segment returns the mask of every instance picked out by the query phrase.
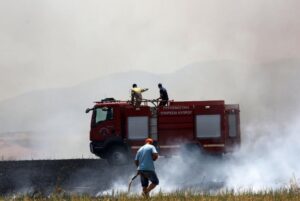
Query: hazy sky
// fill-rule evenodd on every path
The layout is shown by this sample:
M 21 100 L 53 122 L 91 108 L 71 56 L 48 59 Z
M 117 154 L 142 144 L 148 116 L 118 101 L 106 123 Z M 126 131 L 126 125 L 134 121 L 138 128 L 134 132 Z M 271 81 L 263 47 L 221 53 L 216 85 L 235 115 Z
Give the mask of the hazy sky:
M 108 1 L 94 0 L 28 0 L 24 1 L 16 0 L 0 0 L 0 100 L 6 99 L 31 90 L 53 87 L 69 86 L 91 79 L 112 73 L 137 69 L 160 73 L 165 73 L 176 70 L 192 63 L 213 60 L 227 59 L 251 63 L 266 62 L 284 58 L 300 58 L 300 0 L 228 0 L 224 1 L 208 0 L 192 0 L 186 1 L 170 0 L 134 1 L 112 0 Z

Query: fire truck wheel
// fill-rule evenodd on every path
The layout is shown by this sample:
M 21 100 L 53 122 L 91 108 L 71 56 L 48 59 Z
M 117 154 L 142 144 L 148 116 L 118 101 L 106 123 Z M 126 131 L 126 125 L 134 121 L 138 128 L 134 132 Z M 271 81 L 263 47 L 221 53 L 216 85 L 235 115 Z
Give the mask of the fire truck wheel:
M 108 152 L 107 161 L 108 159 L 109 164 L 114 165 L 124 165 L 128 163 L 129 162 L 128 158 L 129 160 L 128 154 L 125 148 L 120 146 L 113 146 Z

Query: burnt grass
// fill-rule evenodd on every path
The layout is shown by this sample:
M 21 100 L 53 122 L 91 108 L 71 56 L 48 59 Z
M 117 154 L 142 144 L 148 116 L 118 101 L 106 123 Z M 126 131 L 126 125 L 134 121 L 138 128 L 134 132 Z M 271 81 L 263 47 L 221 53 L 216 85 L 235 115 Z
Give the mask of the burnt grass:
M 134 165 L 118 166 L 110 166 L 105 160 L 97 159 L 68 159 L 66 160 L 37 160 L 15 161 L 0 161 L 0 195 L 25 194 L 37 194 L 48 195 L 57 192 L 71 192 L 91 194 L 96 194 L 97 192 L 109 189 L 116 178 L 121 179 L 128 180 L 135 170 Z

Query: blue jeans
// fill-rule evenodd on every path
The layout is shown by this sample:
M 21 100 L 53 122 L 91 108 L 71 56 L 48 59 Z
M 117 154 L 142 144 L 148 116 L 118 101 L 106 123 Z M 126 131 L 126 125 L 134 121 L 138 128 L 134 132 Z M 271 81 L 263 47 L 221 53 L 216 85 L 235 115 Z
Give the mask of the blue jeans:
M 149 183 L 149 180 L 154 184 L 158 185 L 159 183 L 158 177 L 157 176 L 155 172 L 156 171 L 149 171 L 143 170 L 139 170 L 141 181 L 142 187 L 148 187 Z

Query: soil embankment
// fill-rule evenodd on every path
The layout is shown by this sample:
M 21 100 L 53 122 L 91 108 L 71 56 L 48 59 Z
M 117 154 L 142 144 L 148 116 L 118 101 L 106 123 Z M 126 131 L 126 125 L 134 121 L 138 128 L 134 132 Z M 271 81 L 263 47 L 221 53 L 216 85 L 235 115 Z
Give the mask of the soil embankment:
M 58 191 L 72 192 L 94 194 L 100 191 L 104 191 L 110 188 L 116 178 L 126 180 L 135 172 L 133 165 L 125 166 L 113 167 L 107 164 L 106 160 L 94 159 L 69 159 L 67 160 L 38 160 L 16 161 L 0 161 L 0 195 L 20 193 L 38 193 L 47 194 Z

